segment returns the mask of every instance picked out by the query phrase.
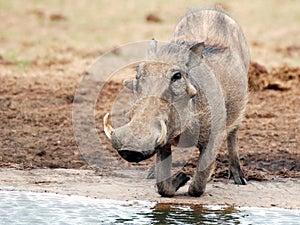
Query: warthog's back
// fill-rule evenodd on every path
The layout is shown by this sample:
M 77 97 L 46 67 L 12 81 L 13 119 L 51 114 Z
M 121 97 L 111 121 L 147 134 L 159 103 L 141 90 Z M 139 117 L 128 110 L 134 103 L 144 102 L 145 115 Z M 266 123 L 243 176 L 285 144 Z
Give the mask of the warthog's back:
M 222 10 L 220 9 L 215 10 L 213 9 L 204 9 L 200 10 L 194 10 L 188 11 L 181 21 L 177 25 L 173 35 L 173 42 L 178 42 L 182 41 L 191 42 L 203 42 L 207 45 L 206 51 L 206 55 L 223 52 L 224 51 L 233 53 L 238 54 L 243 62 L 245 69 L 248 69 L 249 65 L 249 52 L 245 38 L 242 30 L 235 20 Z
M 216 76 L 222 87 L 226 103 L 227 113 L 227 121 L 228 131 L 235 127 L 239 123 L 243 116 L 244 109 L 247 102 L 248 84 L 248 72 L 250 59 L 248 47 L 242 30 L 235 20 L 234 20 L 226 13 L 220 9 L 204 9 L 202 10 L 193 10 L 188 12 L 181 20 L 176 27 L 174 32 L 172 41 L 179 44 L 185 42 L 205 42 L 205 48 L 203 60 Z

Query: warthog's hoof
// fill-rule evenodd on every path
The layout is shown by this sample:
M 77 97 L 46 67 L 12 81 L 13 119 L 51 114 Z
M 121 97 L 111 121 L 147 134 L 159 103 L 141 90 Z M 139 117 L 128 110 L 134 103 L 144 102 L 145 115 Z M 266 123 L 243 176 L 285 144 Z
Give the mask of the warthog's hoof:
M 245 179 L 243 174 L 241 170 L 240 169 L 238 170 L 237 171 L 235 170 L 231 171 L 229 168 L 229 180 L 232 176 L 233 177 L 235 184 L 240 185 L 247 185 L 247 183 L 246 179 Z M 236 172 L 235 173 L 232 171 L 236 171 Z
M 181 172 L 177 174 L 175 178 L 177 184 L 174 185 L 176 185 L 175 188 L 176 186 L 176 191 L 181 187 L 185 185 L 190 179 L 190 177 L 186 174 L 182 172 Z
M 245 178 L 243 177 L 239 177 L 236 179 L 234 179 L 235 184 L 242 185 L 247 185 L 247 182 Z
M 182 172 L 179 173 L 163 181 L 161 181 L 157 183 L 158 193 L 163 197 L 173 197 L 176 191 L 181 187 L 187 183 L 190 179 L 190 177 L 184 173 Z
M 159 191 L 159 194 L 163 197 L 169 197 L 167 198 L 173 197 L 175 193 L 171 193 L 163 191 Z
M 204 192 L 205 190 L 205 186 L 204 188 L 200 188 L 194 187 L 196 186 L 192 183 L 189 188 L 188 193 L 190 196 L 195 197 L 200 197 Z

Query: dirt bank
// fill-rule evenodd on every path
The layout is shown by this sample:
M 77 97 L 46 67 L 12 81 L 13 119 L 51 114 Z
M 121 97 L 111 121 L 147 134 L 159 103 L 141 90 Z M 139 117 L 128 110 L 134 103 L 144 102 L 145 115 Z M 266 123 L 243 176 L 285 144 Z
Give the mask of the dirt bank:
M 207 190 L 203 196 L 199 198 L 190 197 L 186 195 L 187 191 L 187 186 L 181 189 L 174 198 L 163 198 L 159 196 L 155 190 L 155 180 L 142 179 L 143 173 L 139 172 L 129 172 L 126 177 L 120 175 L 125 171 L 108 176 L 91 170 L 57 169 L 43 169 L 25 170 L 3 169 L 0 170 L 0 190 L 16 190 L 42 192 L 51 192 L 70 195 L 77 195 L 93 197 L 102 199 L 107 198 L 119 200 L 144 200 L 153 201 L 161 203 L 188 204 L 222 205 L 235 206 L 251 206 L 270 207 L 275 206 L 285 208 L 295 208 L 300 209 L 299 187 L 300 183 L 298 179 L 284 179 L 274 182 L 263 182 L 251 181 L 247 186 L 239 186 L 235 185 L 230 181 L 222 179 L 211 182 L 207 185 Z
M 0 76 L 0 95 L 0 121 L 2 129 L 0 140 L 1 149 L 0 154 L 0 167 L 12 167 L 24 169 L 33 168 L 62 168 L 77 169 L 89 167 L 78 148 L 73 132 L 72 117 L 72 106 L 76 79 L 69 77 L 34 77 Z M 248 108 L 240 130 L 240 155 L 243 161 L 244 169 L 248 180 L 268 180 L 275 176 L 293 178 L 300 178 L 300 157 L 299 148 L 300 144 L 299 125 L 299 112 L 300 98 L 299 83 L 300 69 L 289 68 L 285 66 L 271 69 L 274 74 L 270 73 L 253 63 L 250 72 L 250 94 Z M 102 129 L 102 116 L 110 110 L 113 100 L 121 88 L 123 84 L 110 81 L 105 85 L 96 108 L 96 123 L 101 140 L 112 155 L 106 160 L 114 162 L 116 167 L 110 169 L 127 168 L 128 164 L 118 156 L 107 141 Z M 226 149 L 222 148 L 218 157 L 215 178 L 227 178 L 227 156 Z M 186 166 L 192 175 L 195 162 L 191 159 Z M 154 162 L 150 160 L 142 165 L 150 166 Z M 275 83 L 283 87 L 287 86 L 290 88 L 278 88 Z

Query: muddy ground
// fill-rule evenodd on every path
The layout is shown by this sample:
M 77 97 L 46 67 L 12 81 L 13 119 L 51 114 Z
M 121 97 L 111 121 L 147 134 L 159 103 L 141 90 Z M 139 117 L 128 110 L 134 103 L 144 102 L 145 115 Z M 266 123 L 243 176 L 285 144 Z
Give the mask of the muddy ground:
M 72 116 L 74 96 L 82 78 L 88 76 L 85 72 L 98 56 L 115 46 L 119 46 L 128 41 L 150 39 L 153 35 L 167 41 L 176 22 L 188 7 L 179 1 L 174 2 L 178 7 L 168 11 L 168 6 L 161 6 L 159 1 L 154 1 L 148 11 L 138 3 L 125 5 L 109 3 L 102 5 L 102 14 L 96 13 L 99 7 L 94 0 L 88 3 L 65 3 L 61 5 L 48 1 L 38 4 L 34 1 L 29 1 L 20 8 L 15 1 L 0 4 L 0 30 L 4 31 L 0 36 L 0 133 L 0 170 L 5 172 L 10 168 L 26 171 L 37 169 L 91 169 L 102 176 L 108 175 L 117 179 L 129 177 L 123 174 L 130 170 L 148 170 L 153 166 L 154 158 L 138 164 L 129 164 L 119 157 L 109 144 L 102 130 L 102 118 L 106 112 L 110 111 L 112 103 L 122 87 L 121 81 L 113 80 L 107 83 L 99 96 L 95 109 L 96 130 L 103 145 L 93 149 L 89 158 L 80 149 L 74 135 Z M 249 83 L 250 91 L 248 107 L 239 134 L 240 157 L 243 164 L 243 169 L 248 180 L 258 182 L 281 182 L 283 178 L 295 179 L 300 178 L 300 70 L 298 66 L 300 58 L 298 40 L 299 32 L 296 2 L 281 5 L 272 11 L 265 13 L 263 3 L 258 1 L 254 4 L 242 4 L 238 1 L 223 6 L 241 22 L 249 42 L 252 58 L 249 74 Z M 213 179 L 223 184 L 227 182 L 221 179 L 227 177 L 228 160 L 225 145 L 218 154 L 216 167 Z M 189 152 L 188 157 L 183 160 L 175 156 L 174 171 L 183 170 L 192 176 L 195 165 L 195 153 Z M 86 159 L 96 158 L 105 149 L 105 167 L 88 163 Z M 123 60 L 117 51 L 111 52 L 117 63 Z M 187 3 L 199 8 L 206 4 L 195 1 Z M 100 84 L 91 80 L 91 90 Z M 140 32 L 127 33 L 131 29 L 136 29 Z M 273 23 L 274 18 L 281 18 L 277 22 Z M 118 13 L 110 14 L 112 8 Z M 275 4 L 274 0 L 265 4 Z
M 1 140 L 0 163 L 1 167 L 12 167 L 21 169 L 40 168 L 65 168 L 72 169 L 89 168 L 89 164 L 85 160 L 78 148 L 73 132 L 72 115 L 73 98 L 76 87 L 76 80 L 70 81 L 69 77 L 54 78 L 45 76 L 41 81 L 40 77 L 33 77 L 1 76 L 0 87 L 1 92 L 0 101 Z M 257 63 L 252 63 L 249 75 L 250 94 L 248 108 L 240 130 L 239 140 L 240 154 L 247 180 L 267 180 L 275 177 L 300 178 L 300 156 L 299 152 L 300 140 L 299 130 L 300 82 L 300 69 L 291 67 L 286 65 L 268 70 Z M 121 83 L 111 81 L 104 86 L 97 108 L 96 118 L 99 135 L 104 144 L 112 153 L 111 158 L 106 159 L 113 162 L 121 161 L 115 164 L 117 168 L 130 166 L 118 156 L 107 142 L 102 130 L 102 116 L 109 111 L 114 98 L 122 87 Z M 224 145 L 217 157 L 217 162 L 215 178 L 227 177 L 228 156 Z M 196 160 L 192 158 L 187 160 L 184 170 L 192 175 Z M 149 159 L 149 167 L 154 162 Z M 145 166 L 146 162 L 141 164 Z

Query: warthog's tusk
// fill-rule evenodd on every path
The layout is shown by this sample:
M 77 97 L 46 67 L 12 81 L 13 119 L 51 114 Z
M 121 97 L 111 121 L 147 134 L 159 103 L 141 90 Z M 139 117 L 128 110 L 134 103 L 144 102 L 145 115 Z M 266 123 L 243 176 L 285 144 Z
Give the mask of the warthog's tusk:
M 157 144 L 158 146 L 164 144 L 165 144 L 167 133 L 167 127 L 164 121 L 162 120 L 160 120 L 161 129 L 161 133 L 159 139 L 158 137 Z
M 111 136 L 114 131 L 114 129 L 110 124 L 110 117 L 109 113 L 106 113 L 104 117 L 103 118 L 103 123 L 104 131 L 106 135 L 108 138 L 109 139 L 111 140 Z

